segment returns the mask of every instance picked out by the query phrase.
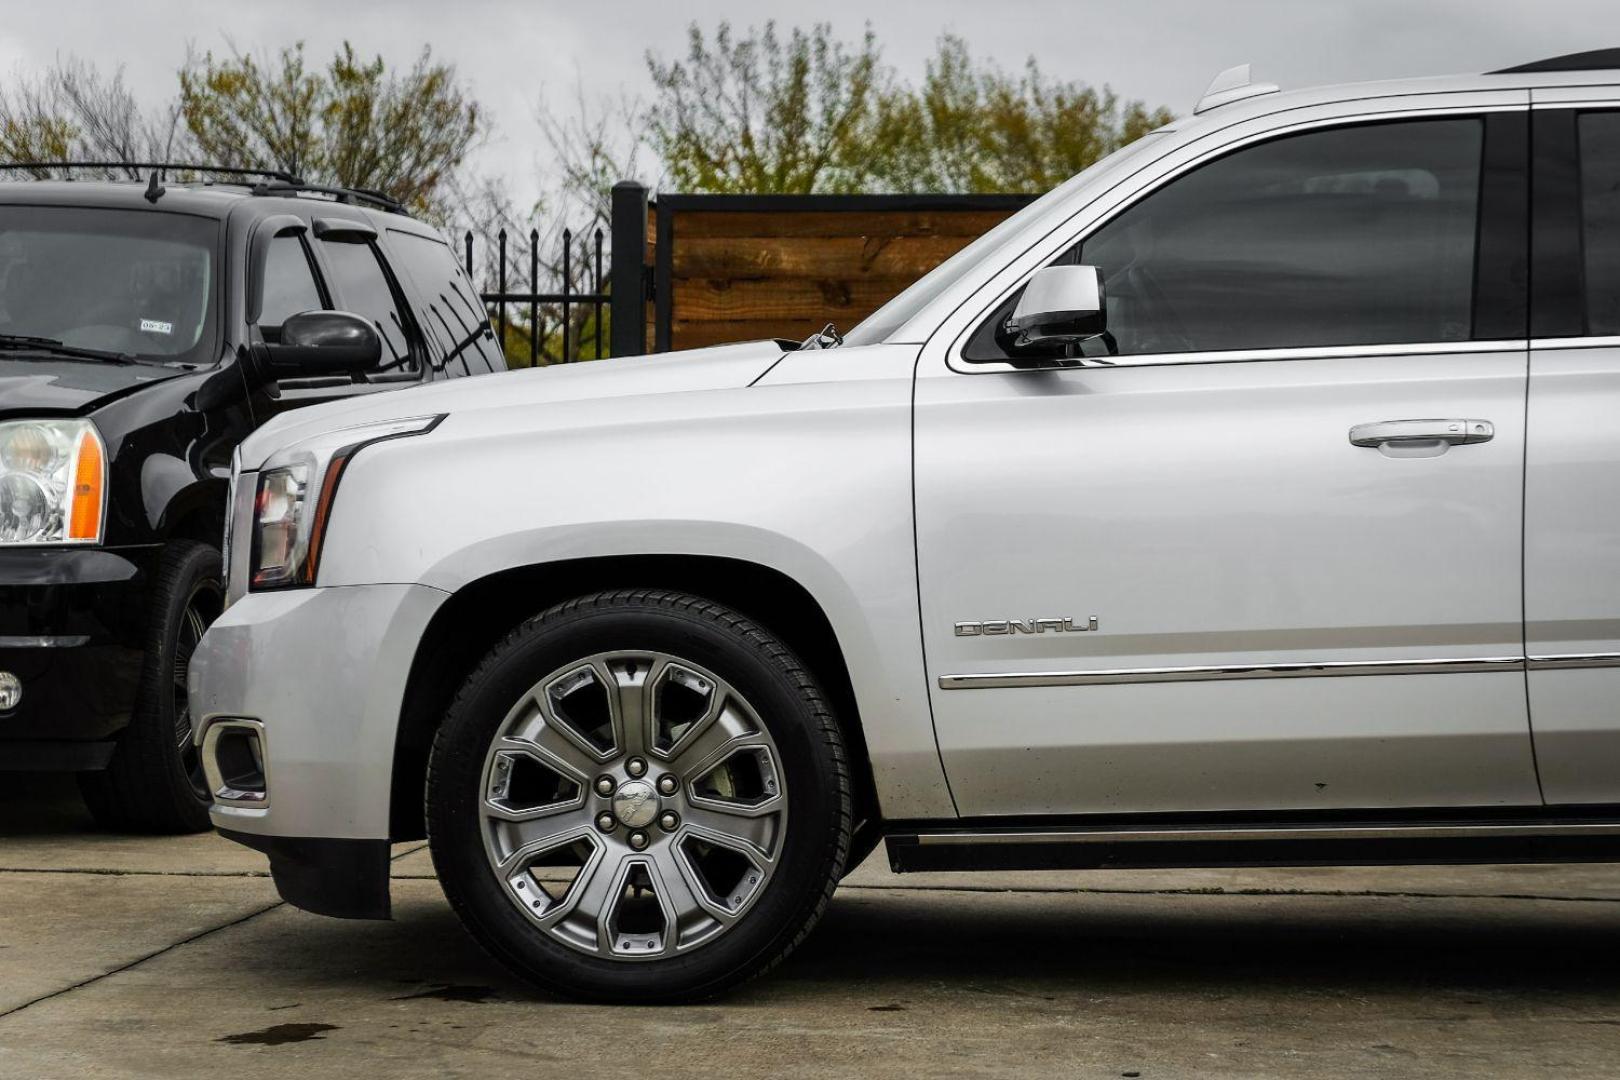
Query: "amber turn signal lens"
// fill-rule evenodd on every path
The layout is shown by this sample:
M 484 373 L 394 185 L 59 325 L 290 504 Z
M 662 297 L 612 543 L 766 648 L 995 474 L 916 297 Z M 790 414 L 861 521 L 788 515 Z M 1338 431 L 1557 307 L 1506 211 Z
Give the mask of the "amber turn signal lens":
M 93 431 L 86 430 L 80 434 L 73 477 L 67 538 L 71 540 L 99 541 L 103 514 L 105 487 L 105 460 L 100 440 Z

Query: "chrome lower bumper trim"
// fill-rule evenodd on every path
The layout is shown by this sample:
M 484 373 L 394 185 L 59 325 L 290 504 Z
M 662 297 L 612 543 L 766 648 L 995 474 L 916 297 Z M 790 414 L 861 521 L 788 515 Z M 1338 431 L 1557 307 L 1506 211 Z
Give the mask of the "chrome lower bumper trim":
M 1249 665 L 1150 668 L 1057 672 L 964 674 L 944 675 L 939 678 L 940 689 L 1000 688 L 1207 681 L 1254 679 L 1476 673 L 1525 670 L 1524 657 L 1474 658 L 1364 662 L 1356 661 L 1335 661 Z M 1620 656 L 1610 661 L 1620 664 Z

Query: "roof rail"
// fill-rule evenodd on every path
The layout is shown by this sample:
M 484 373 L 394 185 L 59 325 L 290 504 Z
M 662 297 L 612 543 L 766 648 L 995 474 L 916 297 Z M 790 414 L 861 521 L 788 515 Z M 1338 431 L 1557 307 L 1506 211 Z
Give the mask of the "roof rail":
M 1232 102 L 1279 91 L 1279 85 L 1271 83 L 1256 83 L 1251 80 L 1251 64 L 1241 64 L 1220 72 L 1211 83 L 1193 109 L 1195 115 Z
M 1489 72 L 1488 74 L 1518 74 L 1575 71 L 1603 70 L 1620 68 L 1620 48 L 1610 48 L 1572 53 Z
M 292 195 L 307 193 L 326 195 L 339 202 L 361 205 L 396 213 L 409 213 L 403 204 L 385 193 L 371 189 L 312 184 L 287 170 L 166 162 L 94 161 L 46 161 L 42 162 L 0 162 L 0 171 L 101 169 L 106 170 L 150 170 L 154 184 L 167 172 L 196 172 L 259 180 L 249 188 L 253 195 Z
M 320 185 L 297 181 L 276 180 L 257 184 L 252 187 L 252 194 L 263 196 L 308 193 L 328 195 L 336 202 L 367 206 L 389 212 L 404 214 L 408 213 L 403 203 L 381 192 L 370 189 Z
M 158 175 L 167 172 L 196 172 L 249 177 L 266 177 L 283 182 L 296 184 L 303 183 L 297 176 L 284 170 L 167 162 L 97 161 L 33 161 L 27 162 L 0 162 L 0 170 L 11 171 L 49 169 L 69 170 L 84 169 L 102 169 L 151 170 Z

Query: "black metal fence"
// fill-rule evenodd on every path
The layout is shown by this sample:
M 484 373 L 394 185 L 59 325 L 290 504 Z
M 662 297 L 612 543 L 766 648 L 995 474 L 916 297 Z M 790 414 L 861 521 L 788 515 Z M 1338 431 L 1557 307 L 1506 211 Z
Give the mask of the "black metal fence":
M 482 272 L 486 279 L 481 294 L 510 366 L 538 366 L 610 356 L 609 304 L 604 263 L 606 233 L 599 227 L 580 237 L 564 228 L 557 255 L 543 259 L 544 240 L 538 228 L 529 230 L 526 246 L 502 228 L 493 236 L 494 252 L 481 268 L 475 262 L 476 235 L 470 229 L 463 234 L 466 273 L 476 282 Z M 542 290 L 543 282 L 554 282 L 557 288 Z

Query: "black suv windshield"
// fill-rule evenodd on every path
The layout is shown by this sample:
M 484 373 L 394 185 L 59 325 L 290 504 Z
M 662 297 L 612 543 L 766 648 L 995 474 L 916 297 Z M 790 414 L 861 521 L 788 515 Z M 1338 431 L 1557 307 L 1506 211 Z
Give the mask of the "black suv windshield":
M 213 363 L 216 283 L 215 254 L 219 223 L 211 219 L 176 213 L 56 206 L 0 205 L 0 335 L 50 339 L 71 347 L 162 362 Z

